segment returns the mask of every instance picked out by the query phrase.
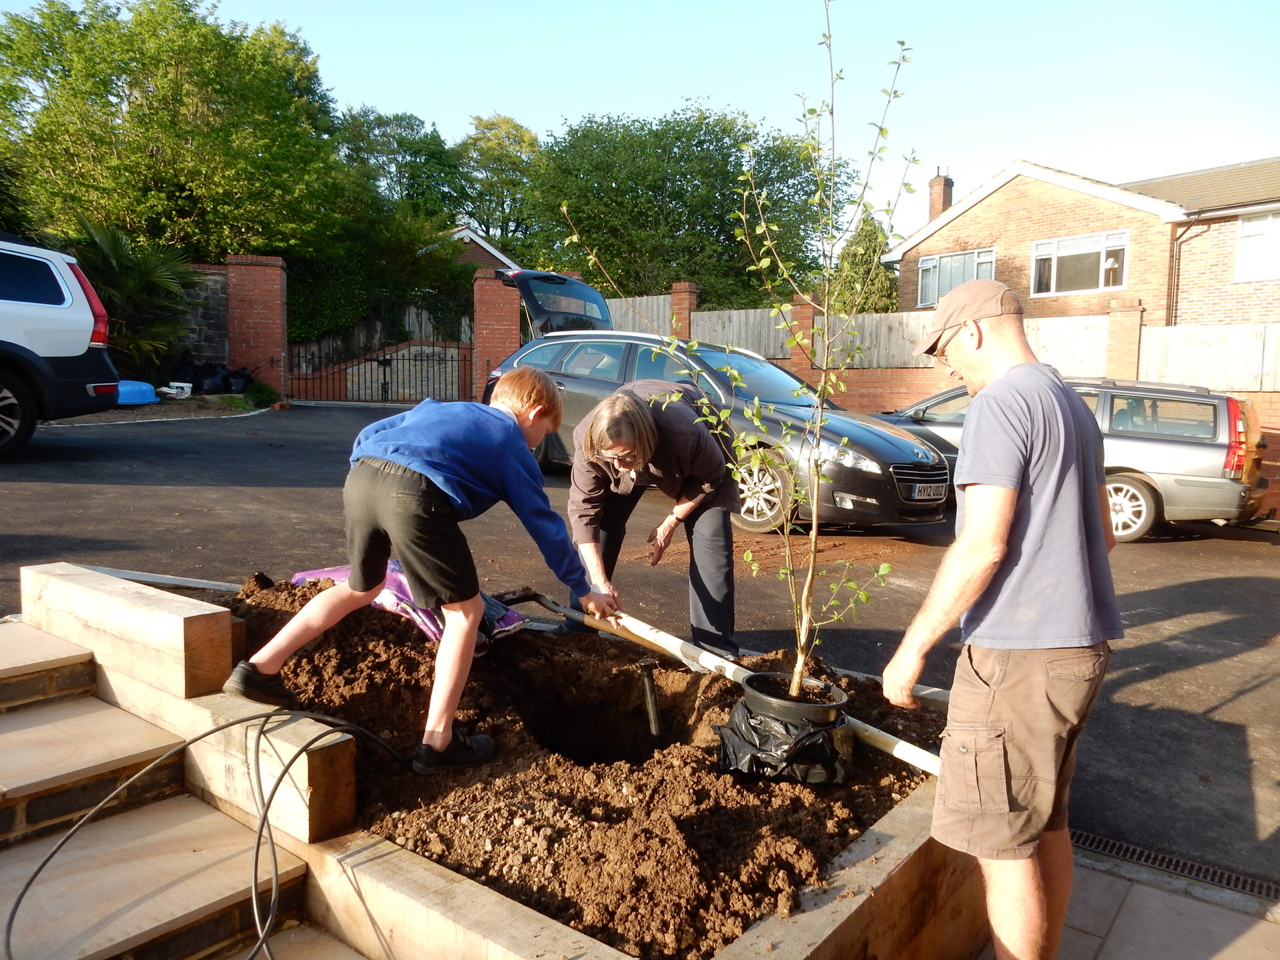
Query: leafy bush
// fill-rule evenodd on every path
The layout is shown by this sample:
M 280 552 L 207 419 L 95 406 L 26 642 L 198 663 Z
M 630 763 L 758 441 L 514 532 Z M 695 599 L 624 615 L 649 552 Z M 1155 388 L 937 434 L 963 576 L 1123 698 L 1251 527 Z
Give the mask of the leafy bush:
M 248 385 L 244 391 L 244 398 L 256 408 L 267 407 L 281 400 L 281 394 L 269 384 L 261 381 L 254 381 Z

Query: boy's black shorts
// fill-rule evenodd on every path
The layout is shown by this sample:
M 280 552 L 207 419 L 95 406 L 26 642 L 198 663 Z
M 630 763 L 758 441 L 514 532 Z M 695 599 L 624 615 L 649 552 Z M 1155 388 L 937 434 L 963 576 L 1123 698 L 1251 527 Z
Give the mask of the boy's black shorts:
M 373 458 L 362 458 L 352 467 L 343 489 L 349 562 L 351 569 L 348 585 L 357 592 L 369 591 L 384 580 L 393 544 L 416 605 L 426 609 L 470 599 L 480 593 L 475 565 L 451 499 L 425 475 L 396 463 Z

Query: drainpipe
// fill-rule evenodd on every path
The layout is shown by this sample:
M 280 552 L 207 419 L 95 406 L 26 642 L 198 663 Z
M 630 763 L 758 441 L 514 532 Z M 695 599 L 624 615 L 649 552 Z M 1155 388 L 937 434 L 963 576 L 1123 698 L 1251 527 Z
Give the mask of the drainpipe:
M 1168 312 L 1166 324 L 1170 326 L 1177 324 L 1176 310 L 1179 286 L 1180 254 L 1182 245 L 1187 238 L 1187 234 L 1192 230 L 1203 215 L 1203 211 L 1198 211 L 1187 226 L 1174 238 L 1170 276 L 1170 286 L 1168 294 Z

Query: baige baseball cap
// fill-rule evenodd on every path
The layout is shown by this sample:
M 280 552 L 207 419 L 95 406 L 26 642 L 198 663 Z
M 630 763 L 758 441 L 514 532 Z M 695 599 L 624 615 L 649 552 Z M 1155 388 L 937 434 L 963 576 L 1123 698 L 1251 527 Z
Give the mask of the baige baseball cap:
M 968 320 L 979 320 L 1005 315 L 1023 316 L 1023 309 L 1018 295 L 1003 283 L 988 279 L 975 279 L 957 286 L 943 297 L 933 315 L 933 322 L 927 334 L 917 343 L 912 355 L 931 354 L 946 330 L 959 325 Z

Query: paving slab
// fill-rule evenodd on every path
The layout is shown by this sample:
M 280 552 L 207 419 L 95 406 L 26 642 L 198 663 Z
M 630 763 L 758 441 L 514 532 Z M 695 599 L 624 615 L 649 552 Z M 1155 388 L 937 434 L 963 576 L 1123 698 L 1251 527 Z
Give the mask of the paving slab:
M 104 960 L 179 929 L 249 897 L 253 832 L 194 798 L 179 797 L 90 824 L 64 848 L 40 876 L 19 909 L 13 932 L 13 956 L 48 960 Z M 54 844 L 44 838 L 0 853 L 0 904 L 12 904 L 20 888 Z M 306 864 L 286 851 L 278 850 L 281 883 L 301 877 Z M 271 880 L 264 875 L 257 889 L 268 889 Z
M 1127 895 L 1097 960 L 1277 960 L 1280 956 L 1280 925 L 1239 914 L 1221 907 L 1176 894 L 1135 884 Z
M 39 705 L 20 711 L 0 715 L 0 797 L 7 799 L 25 796 L 131 764 L 154 759 L 181 743 L 182 739 L 125 711 L 92 697 Z
M 23 675 L 36 670 L 49 669 L 90 660 L 93 654 L 88 650 L 23 622 L 0 623 L 0 679 Z

